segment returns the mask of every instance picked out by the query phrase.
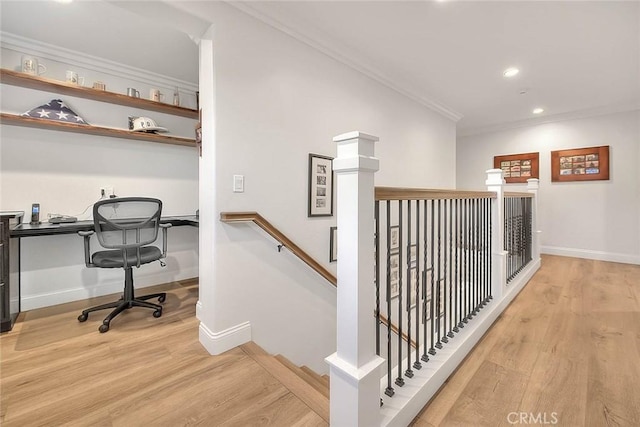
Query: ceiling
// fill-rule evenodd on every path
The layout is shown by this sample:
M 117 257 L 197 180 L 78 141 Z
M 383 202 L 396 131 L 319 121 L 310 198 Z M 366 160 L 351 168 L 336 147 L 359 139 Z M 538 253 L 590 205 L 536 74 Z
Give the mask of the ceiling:
M 75 1 L 67 4 L 49 0 L 28 1 L 0 0 L 0 29 L 5 32 L 94 56 L 192 83 L 198 84 L 198 46 L 184 33 L 152 17 L 128 8 L 127 4 L 136 4 L 150 6 L 148 2 Z
M 458 122 L 459 134 L 466 134 L 507 126 L 572 116 L 587 115 L 640 108 L 640 1 L 429 1 L 234 1 L 230 4 L 322 51 Z M 144 11 L 157 10 L 175 2 L 84 1 L 62 4 L 50 1 L 14 1 L 0 0 L 1 30 L 192 82 L 197 82 L 197 46 L 185 33 Z M 519 67 L 520 73 L 512 79 L 505 79 L 501 72 L 511 66 Z M 537 117 L 532 114 L 533 107 L 542 107 L 546 111 Z M 189 2 L 180 1 L 180 10 L 189 11 Z
M 370 75 L 393 86 L 426 104 L 461 118 L 457 127 L 462 134 L 533 120 L 541 121 L 571 115 L 583 115 L 640 108 L 640 1 L 451 1 L 332 1 L 234 2 L 237 7 L 287 31 L 358 68 L 365 68 Z M 503 70 L 516 66 L 521 72 L 512 79 L 503 78 Z M 545 112 L 534 118 L 533 107 L 545 108 Z

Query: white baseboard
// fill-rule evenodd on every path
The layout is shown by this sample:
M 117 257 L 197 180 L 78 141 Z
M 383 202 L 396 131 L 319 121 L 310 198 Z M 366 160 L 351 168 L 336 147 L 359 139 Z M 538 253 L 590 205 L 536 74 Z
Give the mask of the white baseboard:
M 213 332 L 202 322 L 200 323 L 199 332 L 199 341 L 211 355 L 217 355 L 243 344 L 251 341 L 251 325 L 248 321 L 219 332 Z
M 557 247 L 551 246 L 541 246 L 541 253 L 545 254 L 562 256 L 588 259 L 612 262 L 640 265 L 640 255 L 625 254 L 581 249 Z
M 117 293 L 123 293 L 124 273 L 121 279 L 109 281 L 100 285 L 92 286 L 91 288 L 83 287 L 68 289 L 47 293 L 41 293 L 34 295 L 21 295 L 21 311 L 26 311 L 90 298 Z M 165 283 L 197 277 L 199 276 L 198 266 L 188 268 L 182 268 L 179 272 L 173 271 L 141 276 L 139 281 L 136 281 L 136 290 L 155 285 Z
M 394 396 L 390 398 L 384 398 L 384 404 L 381 409 L 381 426 L 408 426 L 426 404 L 437 392 L 500 315 L 540 267 L 540 259 L 534 261 L 517 276 L 509 286 L 501 301 L 492 300 L 478 315 L 474 320 L 469 323 L 429 360 L 420 370 L 414 370 L 414 377 L 407 381 L 403 387 L 396 387 Z M 382 397 L 386 386 L 386 375 L 380 382 L 380 392 Z M 405 358 L 403 365 L 408 364 Z

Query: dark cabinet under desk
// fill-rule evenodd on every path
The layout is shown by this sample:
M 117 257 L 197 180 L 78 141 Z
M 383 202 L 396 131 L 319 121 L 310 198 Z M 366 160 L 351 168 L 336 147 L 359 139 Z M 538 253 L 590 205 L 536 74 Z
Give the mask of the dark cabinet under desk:
M 20 311 L 20 276 L 19 272 L 20 260 L 20 239 L 10 239 L 10 230 L 22 222 L 23 212 L 19 211 L 14 211 L 10 212 L 0 212 L 0 332 L 10 331 Z

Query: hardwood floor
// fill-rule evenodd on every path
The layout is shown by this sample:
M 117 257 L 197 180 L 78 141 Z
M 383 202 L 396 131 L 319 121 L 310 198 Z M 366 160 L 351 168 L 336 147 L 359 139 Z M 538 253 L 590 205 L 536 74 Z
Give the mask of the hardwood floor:
M 501 316 L 438 393 L 414 421 L 414 426 L 510 426 L 514 425 L 603 426 L 640 426 L 640 266 L 543 255 L 542 268 Z
M 216 426 L 327 426 L 326 422 L 241 348 L 236 348 L 218 356 L 210 356 L 198 342 L 198 322 L 194 314 L 198 290 L 197 281 L 186 281 L 145 289 L 140 293 L 153 293 L 160 289 L 168 291 L 162 318 L 151 317 L 151 310 L 134 309 L 117 316 L 107 334 L 96 331 L 107 311 L 92 314 L 84 324 L 75 319 L 83 308 L 117 299 L 117 296 L 101 297 L 22 313 L 13 330 L 0 336 L 0 424 L 4 426 L 176 426 L 193 425 Z
M 210 356 L 198 342 L 198 322 L 195 316 L 197 281 L 184 281 L 142 290 L 143 294 L 166 288 L 168 293 L 163 316 L 157 320 L 145 309 L 133 310 L 117 317 L 106 335 L 96 331 L 106 312 L 94 313 L 85 324 L 75 320 L 82 308 L 113 300 L 114 296 L 96 298 L 22 313 L 13 331 L 0 335 L 0 424 L 4 426 L 176 426 L 193 425 L 216 426 L 327 426 L 328 413 L 321 400 L 306 390 L 299 393 L 281 381 L 291 375 L 263 356 L 251 345 L 242 346 L 218 356 Z M 543 256 L 543 266 L 413 423 L 417 426 L 508 426 L 512 425 L 607 426 L 640 426 L 640 266 L 549 256 Z

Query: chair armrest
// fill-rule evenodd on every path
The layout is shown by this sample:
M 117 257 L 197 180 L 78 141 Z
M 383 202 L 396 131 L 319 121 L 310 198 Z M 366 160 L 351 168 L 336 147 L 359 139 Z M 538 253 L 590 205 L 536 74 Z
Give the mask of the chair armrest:
M 164 224 L 159 224 L 159 227 L 162 228 L 163 241 L 162 256 L 161 258 L 166 258 L 167 248 L 167 229 L 173 226 L 172 225 L 171 223 L 162 223 Z
M 78 231 L 78 235 L 82 236 L 84 241 L 84 249 L 85 261 L 85 265 L 90 268 L 95 267 L 95 266 L 92 262 L 91 264 L 90 249 L 90 238 L 94 233 L 94 231 Z

